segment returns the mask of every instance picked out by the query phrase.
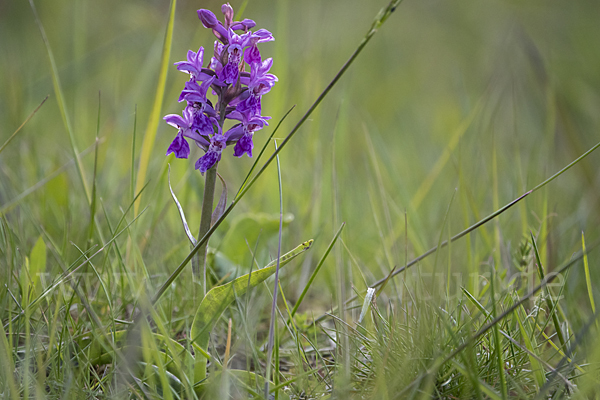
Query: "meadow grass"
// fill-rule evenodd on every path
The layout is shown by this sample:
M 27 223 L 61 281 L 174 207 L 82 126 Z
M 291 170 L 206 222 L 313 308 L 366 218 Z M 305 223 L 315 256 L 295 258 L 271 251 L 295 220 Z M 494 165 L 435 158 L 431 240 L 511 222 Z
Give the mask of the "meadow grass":
M 174 135 L 161 116 L 178 111 L 177 98 L 185 79 L 171 63 L 185 58 L 186 49 L 211 44 L 210 31 L 201 28 L 195 9 L 220 9 L 218 1 L 28 1 L 0 3 L 0 393 L 3 398 L 406 399 L 439 398 L 450 399 L 600 399 L 598 297 L 599 192 L 600 60 L 598 5 L 593 2 L 508 2 L 368 1 L 233 1 L 233 9 L 273 32 L 277 40 L 263 51 L 274 59 L 273 71 L 280 79 L 262 105 L 273 118 L 269 128 L 257 133 L 254 159 L 222 156 L 216 192 L 220 211 L 206 235 L 197 238 L 205 182 L 189 161 L 163 155 Z M 192 274 L 192 261 L 209 237 L 207 296 Z

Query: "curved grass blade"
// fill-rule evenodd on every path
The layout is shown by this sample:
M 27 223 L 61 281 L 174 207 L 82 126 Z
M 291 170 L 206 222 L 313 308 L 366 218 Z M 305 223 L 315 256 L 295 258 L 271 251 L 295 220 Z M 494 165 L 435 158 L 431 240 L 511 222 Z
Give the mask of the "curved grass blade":
M 292 318 L 294 316 L 301 304 L 305 296 L 316 277 L 320 269 L 340 235 L 345 225 L 345 222 L 341 224 L 341 225 L 336 234 L 330 243 L 322 257 L 319 261 L 315 269 L 311 275 L 305 287 L 299 297 L 290 313 Z
M 158 124 L 161 119 L 161 111 L 164 95 L 169 65 L 169 61 L 173 35 L 175 13 L 177 0 L 171 0 L 170 7 L 169 18 L 166 29 L 161 59 L 160 69 L 153 107 L 149 117 L 146 131 L 143 139 L 138 173 L 135 192 L 139 192 L 145 184 L 146 176 L 148 167 L 158 128 Z M 137 214 L 140 202 L 138 199 L 134 206 L 134 213 Z
M 592 311 L 595 315 L 596 312 L 595 303 L 593 295 L 593 290 L 590 275 L 588 260 L 587 254 L 584 252 L 586 251 L 584 234 L 582 230 L 581 241 L 582 239 L 582 250 L 584 253 L 584 259 L 583 257 L 584 265 L 584 269 L 587 288 Z
M 37 112 L 49 97 L 49 95 L 47 95 L 38 106 L 25 120 L 15 131 L 5 142 L 0 148 L 0 153 L 3 151 L 14 138 L 17 134 L 23 127 Z
M 137 103 L 134 109 L 134 121 L 132 137 L 131 160 L 131 172 L 130 183 L 131 199 L 133 200 L 135 196 L 135 151 L 137 131 Z
M 539 360 L 535 352 L 536 348 L 532 342 L 535 338 L 530 338 L 529 334 L 522 323 L 520 317 L 517 312 L 516 318 L 521 336 L 528 354 L 529 361 L 531 366 L 532 373 L 535 381 L 537 385 L 538 389 L 542 387 L 545 382 L 545 373 L 544 369 Z M 510 335 L 502 333 L 502 334 L 510 339 Z
M 178 209 L 181 220 L 186 234 L 192 245 L 195 245 L 197 241 L 196 240 L 190 230 L 184 213 L 183 209 L 178 200 L 175 194 L 172 189 L 170 179 L 170 164 L 168 164 L 168 183 L 171 195 Z
M 225 181 L 220 174 L 217 173 L 218 178 L 221 180 L 222 186 L 222 192 L 211 218 L 211 224 L 214 224 L 221 216 L 225 210 L 227 201 L 227 186 Z
M 551 317 L 554 325 L 555 331 L 559 340 L 562 349 L 565 349 L 565 339 L 558 319 L 556 307 L 557 304 L 554 304 L 553 297 L 552 293 L 550 292 L 549 288 L 546 288 L 546 304 L 548 308 L 548 312 L 551 313 Z M 543 266 L 535 239 L 532 232 L 531 235 L 531 239 L 536 261 L 538 266 L 538 272 L 540 276 L 540 280 L 543 280 L 545 277 Z M 583 251 L 584 257 L 586 256 L 585 249 L 584 247 Z

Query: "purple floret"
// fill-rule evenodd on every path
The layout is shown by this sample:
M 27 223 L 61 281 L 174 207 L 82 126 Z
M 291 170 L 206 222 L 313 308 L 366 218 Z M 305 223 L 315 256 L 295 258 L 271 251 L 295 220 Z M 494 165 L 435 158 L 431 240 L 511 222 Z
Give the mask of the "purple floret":
M 195 169 L 197 169 L 203 174 L 209 169 L 213 167 L 221 158 L 221 152 L 225 149 L 226 145 L 226 140 L 224 136 L 220 134 L 215 134 L 211 139 L 210 145 L 205 155 L 199 158 L 195 164 Z
M 179 71 L 186 72 L 190 74 L 192 80 L 198 81 L 202 81 L 210 78 L 211 76 L 203 72 L 202 71 L 203 57 L 204 49 L 201 45 L 197 53 L 189 49 L 187 56 L 187 61 L 176 62 L 174 65 L 176 65 Z
M 183 158 L 187 159 L 189 155 L 190 151 L 189 143 L 185 140 L 180 130 L 176 136 L 172 143 L 170 145 L 167 151 L 166 155 L 174 153 L 176 158 Z

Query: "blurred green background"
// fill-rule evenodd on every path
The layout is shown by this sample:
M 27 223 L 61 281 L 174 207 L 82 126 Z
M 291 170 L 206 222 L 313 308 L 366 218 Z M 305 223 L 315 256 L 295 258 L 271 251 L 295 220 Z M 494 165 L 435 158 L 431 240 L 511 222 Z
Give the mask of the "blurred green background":
M 335 259 L 358 288 L 382 276 L 392 268 L 434 246 L 440 238 L 458 232 L 540 183 L 600 140 L 600 3 L 596 1 L 473 1 L 405 0 L 281 155 L 284 210 L 294 216 L 284 232 L 284 251 L 311 237 L 317 241 L 301 267 L 284 271 L 292 300 L 343 220 L 347 223 L 343 236 L 345 246 L 325 264 L 323 289 L 309 304 L 325 310 L 337 289 Z M 131 201 L 131 144 L 137 105 L 137 157 L 152 107 L 170 1 L 61 0 L 34 1 L 55 57 L 78 150 L 93 149 L 101 94 L 97 191 L 110 217 L 116 220 Z M 28 1 L 0 0 L 0 142 L 4 142 L 48 93 L 50 98 L 0 156 L 0 205 L 20 238 L 24 255 L 30 252 L 42 226 L 73 260 L 79 255 L 69 242 L 84 246 L 90 212 L 74 165 L 24 197 L 19 197 L 72 159 L 68 135 L 57 104 L 48 56 Z M 283 138 L 357 46 L 385 1 L 346 0 L 254 1 L 246 3 L 243 16 L 274 33 L 276 42 L 262 44 L 262 55 L 275 58 L 272 71 L 280 80 L 263 101 L 263 113 L 273 117 L 271 126 L 255 135 L 256 154 L 277 122 L 292 105 L 297 105 L 276 136 Z M 452 246 L 451 269 L 456 272 L 470 272 L 493 259 L 514 272 L 514 255 L 524 234 L 542 232 L 544 256 L 550 270 L 579 249 L 582 229 L 590 243 L 599 237 L 599 154 L 593 154 L 560 178 L 490 224 Z M 171 179 L 194 232 L 199 222 L 203 181 L 192 165 L 201 154 L 196 148 L 189 160 L 176 160 L 163 156 L 176 131 L 161 120 L 148 175 L 150 183 L 140 203 L 149 210 L 135 225 L 141 260 L 155 273 L 172 272 L 189 250 L 166 180 L 166 163 L 171 162 Z M 219 11 L 220 1 L 178 1 L 171 62 L 185 60 L 187 49 L 212 48 L 213 35 L 201 26 L 195 11 L 201 7 Z M 276 168 L 272 166 L 234 211 L 232 218 L 254 213 L 279 214 Z M 254 160 L 234 158 L 229 148 L 219 166 L 232 198 Z M 170 67 L 162 114 L 177 113 L 183 108 L 176 100 L 187 76 Z M 232 223 L 220 229 L 210 244 L 247 267 L 251 261 L 250 252 L 240 238 L 229 249 L 221 243 Z M 258 222 L 248 241 L 251 248 L 262 228 L 266 233 L 259 244 L 261 262 L 276 256 L 276 238 Z M 89 185 L 93 180 L 94 152 L 81 156 Z M 569 278 L 574 287 L 584 287 L 582 273 L 575 269 Z M 405 244 L 405 211 L 408 217 L 408 255 Z M 434 259 L 426 259 L 422 268 L 431 268 Z M 446 228 L 441 234 L 445 214 L 449 208 Z M 592 267 L 592 279 L 597 282 L 600 276 Z M 243 2 L 231 1 L 236 12 Z M 439 262 L 448 263 L 446 251 Z

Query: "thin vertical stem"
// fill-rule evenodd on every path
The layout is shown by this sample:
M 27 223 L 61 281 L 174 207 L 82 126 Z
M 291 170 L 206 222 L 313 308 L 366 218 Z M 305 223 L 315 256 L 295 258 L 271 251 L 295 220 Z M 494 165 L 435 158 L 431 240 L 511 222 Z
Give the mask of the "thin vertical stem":
M 199 239 L 205 236 L 212 226 L 212 217 L 214 201 L 214 194 L 216 183 L 218 162 L 206 172 L 201 215 L 201 221 L 199 231 Z M 196 282 L 202 265 L 202 274 L 203 298 L 207 294 L 207 285 L 206 262 L 208 245 L 209 237 L 198 251 L 196 266 L 193 263 L 193 272 Z M 226 115 L 225 112 L 227 104 L 224 98 L 223 93 L 219 93 L 218 107 L 219 115 L 219 129 L 222 131 Z
M 278 251 L 275 275 L 275 286 L 273 294 L 273 301 L 272 303 L 270 324 L 266 366 L 265 389 L 264 394 L 266 399 L 268 399 L 271 370 L 271 364 L 272 358 L 275 327 L 276 309 L 278 289 L 281 252 L 282 230 L 283 209 L 282 188 L 281 173 L 279 159 L 279 155 L 276 156 L 279 188 L 280 212 L 279 234 L 278 245 Z M 277 151 L 277 144 L 275 141 L 275 147 Z
M 208 232 L 211 227 L 212 214 L 217 173 L 217 168 L 218 164 L 216 164 L 206 172 L 201 217 L 201 221 L 199 231 L 199 237 L 201 238 Z M 202 266 L 203 297 L 207 292 L 206 269 L 206 258 L 208 246 L 208 239 L 202 246 L 198 253 L 198 262 L 194 273 L 195 277 L 198 277 L 200 270 L 200 266 Z

